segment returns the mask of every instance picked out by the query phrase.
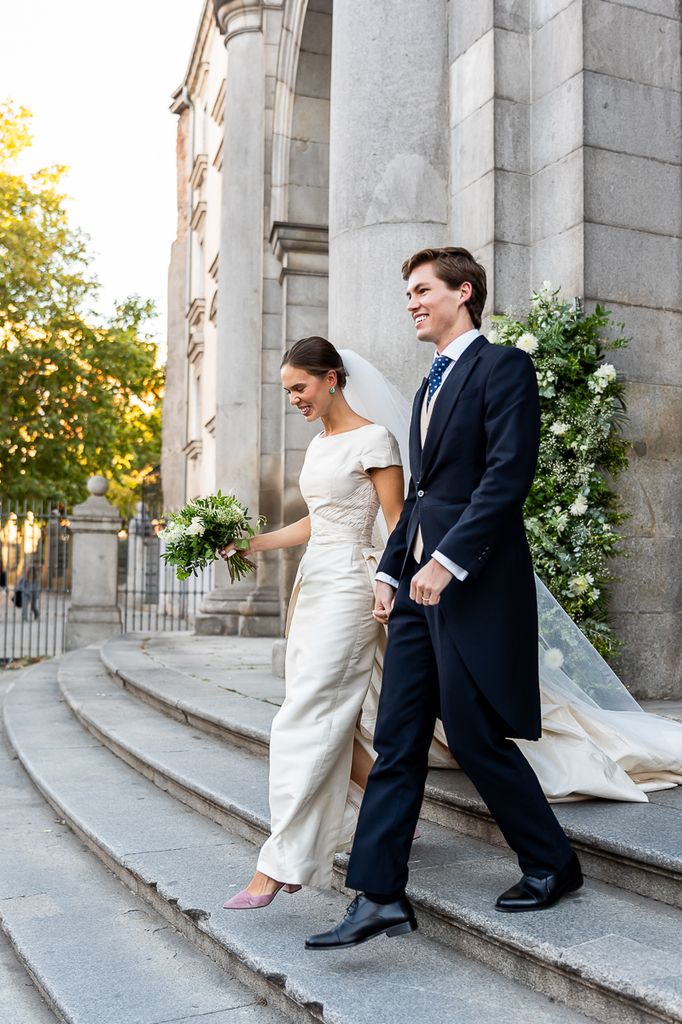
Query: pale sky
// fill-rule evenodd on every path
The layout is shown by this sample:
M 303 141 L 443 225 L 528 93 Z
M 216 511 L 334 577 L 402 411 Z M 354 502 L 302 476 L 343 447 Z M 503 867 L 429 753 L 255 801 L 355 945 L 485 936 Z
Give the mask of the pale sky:
M 33 111 L 34 146 L 27 160 L 31 168 L 57 163 L 71 168 L 64 185 L 71 198 L 72 223 L 90 234 L 95 271 L 102 285 L 98 309 L 105 314 L 113 310 L 114 301 L 133 293 L 154 299 L 161 314 L 152 327 L 159 342 L 164 337 L 168 259 L 176 225 L 175 116 L 169 110 L 172 92 L 183 80 L 204 0 L 116 0 L 108 4 L 95 0 L 2 0 L 0 24 L 0 98 L 11 98 Z

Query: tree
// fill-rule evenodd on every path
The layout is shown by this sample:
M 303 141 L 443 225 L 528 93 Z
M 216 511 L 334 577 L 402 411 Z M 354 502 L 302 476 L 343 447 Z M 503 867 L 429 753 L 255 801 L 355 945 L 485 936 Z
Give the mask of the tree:
M 23 175 L 17 172 L 15 160 L 31 143 L 29 111 L 10 103 L 0 104 L 0 491 L 12 500 L 33 497 L 72 502 L 84 498 L 87 477 L 100 472 L 116 481 L 115 493 L 123 502 L 146 470 L 158 461 L 160 441 L 160 398 L 164 374 L 157 364 L 157 346 L 144 334 L 144 326 L 154 312 L 152 303 L 133 296 L 118 306 L 113 316 L 104 320 L 91 312 L 98 286 L 90 271 L 85 237 L 69 225 L 61 182 L 66 169 L 58 166 Z

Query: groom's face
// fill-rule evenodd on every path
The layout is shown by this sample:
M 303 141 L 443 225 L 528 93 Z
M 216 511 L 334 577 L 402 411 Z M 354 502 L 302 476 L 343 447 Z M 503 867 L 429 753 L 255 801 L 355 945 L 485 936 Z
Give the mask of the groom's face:
M 433 263 L 426 263 L 419 266 L 411 273 L 407 283 L 407 309 L 412 318 L 418 340 L 437 343 L 450 340 L 456 327 L 461 300 L 460 289 L 451 290 L 446 283 L 436 276 Z

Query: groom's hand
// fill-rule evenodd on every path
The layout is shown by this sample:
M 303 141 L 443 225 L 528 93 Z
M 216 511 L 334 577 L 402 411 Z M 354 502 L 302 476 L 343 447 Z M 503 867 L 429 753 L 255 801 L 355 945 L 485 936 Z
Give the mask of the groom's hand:
M 418 604 L 434 606 L 439 603 L 441 594 L 445 588 L 453 579 L 453 575 L 435 559 L 431 559 L 426 565 L 415 574 L 411 581 L 410 598 Z
M 375 591 L 375 606 L 372 614 L 375 619 L 384 625 L 386 625 L 394 604 L 396 591 L 391 585 L 383 581 L 377 581 Z

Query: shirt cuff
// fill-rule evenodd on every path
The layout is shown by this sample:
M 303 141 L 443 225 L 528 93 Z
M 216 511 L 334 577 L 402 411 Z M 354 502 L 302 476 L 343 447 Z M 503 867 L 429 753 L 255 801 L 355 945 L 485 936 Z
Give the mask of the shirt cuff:
M 392 586 L 393 588 L 398 589 L 399 585 L 399 581 L 395 579 L 387 574 L 382 572 L 377 572 L 374 578 L 378 581 L 384 582 Z
M 432 558 L 439 562 L 444 567 L 454 576 L 461 581 L 465 581 L 469 574 L 467 570 L 464 569 L 457 564 L 453 562 L 437 550 L 432 553 Z

